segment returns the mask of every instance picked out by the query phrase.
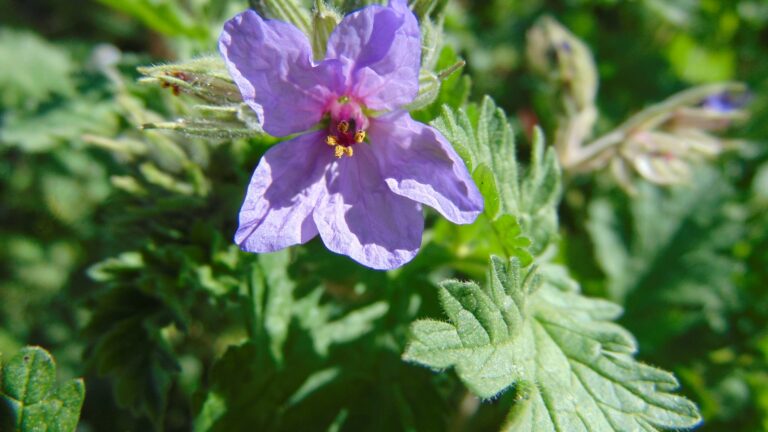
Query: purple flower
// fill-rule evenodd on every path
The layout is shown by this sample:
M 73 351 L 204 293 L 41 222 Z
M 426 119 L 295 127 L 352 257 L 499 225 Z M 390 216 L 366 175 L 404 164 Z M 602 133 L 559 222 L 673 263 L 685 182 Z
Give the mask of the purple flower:
M 329 37 L 326 58 L 315 64 L 307 36 L 289 23 L 263 19 L 253 11 L 242 12 L 225 24 L 218 46 L 246 103 L 259 113 L 263 110 L 263 130 L 274 136 L 298 135 L 267 150 L 252 177 L 241 211 L 235 241 L 247 252 L 269 252 L 306 242 L 319 234 L 327 248 L 375 269 L 393 269 L 411 260 L 419 249 L 424 225 L 421 204 L 431 206 L 453 223 L 472 223 L 483 209 L 483 199 L 461 159 L 438 130 L 414 120 L 402 108 L 417 96 L 421 48 L 419 24 L 404 0 L 391 0 L 388 6 L 369 6 L 346 16 Z
M 750 102 L 751 94 L 745 91 L 743 92 L 723 91 L 709 96 L 702 101 L 701 106 L 703 108 L 723 114 L 727 114 L 744 108 Z

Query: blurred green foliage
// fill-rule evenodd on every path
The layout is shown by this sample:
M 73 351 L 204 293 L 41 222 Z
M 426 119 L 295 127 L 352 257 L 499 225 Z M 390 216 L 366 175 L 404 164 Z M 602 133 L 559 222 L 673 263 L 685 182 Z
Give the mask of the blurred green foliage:
M 80 423 L 85 430 L 498 430 L 521 393 L 518 388 L 481 405 L 454 374 L 438 374 L 402 361 L 411 323 L 420 318 L 445 319 L 437 283 L 447 278 L 483 280 L 491 253 L 566 268 L 587 295 L 609 299 L 625 308 L 618 322 L 637 338 L 638 359 L 676 373 L 685 395 L 700 407 L 704 422 L 699 430 L 768 431 L 768 155 L 764 138 L 768 133 L 768 6 L 762 1 L 563 0 L 414 2 L 417 12 L 438 18 L 434 31 L 446 31 L 424 63 L 435 75 L 465 59 L 468 65 L 445 79 L 434 101 L 413 114 L 467 147 L 460 149 L 486 197 L 498 196 L 477 225 L 457 227 L 428 213 L 424 247 L 414 262 L 392 273 L 373 272 L 326 251 L 320 241 L 279 253 L 258 256 L 242 253 L 230 241 L 245 186 L 262 152 L 276 141 L 268 137 L 204 139 L 165 131 L 141 130 L 141 125 L 200 115 L 191 96 L 138 84 L 136 67 L 212 54 L 223 21 L 250 5 L 244 0 L 0 1 L 0 265 L 0 350 L 6 360 L 29 344 L 43 345 L 55 355 L 63 383 L 46 402 L 83 375 L 88 391 Z M 599 77 L 597 132 L 608 131 L 639 110 L 693 84 L 736 79 L 750 85 L 752 119 L 729 132 L 746 141 L 697 174 L 692 184 L 664 189 L 637 181 L 637 195 L 627 195 L 602 171 L 586 175 L 559 174 L 553 153 L 544 149 L 531 124 L 541 123 L 550 143 L 557 118 L 551 85 L 537 78 L 525 62 L 526 32 L 543 15 L 555 16 L 593 51 Z M 370 2 L 334 1 L 343 12 Z M 500 230 L 515 236 L 493 237 Z M 53 383 L 50 368 L 42 372 Z

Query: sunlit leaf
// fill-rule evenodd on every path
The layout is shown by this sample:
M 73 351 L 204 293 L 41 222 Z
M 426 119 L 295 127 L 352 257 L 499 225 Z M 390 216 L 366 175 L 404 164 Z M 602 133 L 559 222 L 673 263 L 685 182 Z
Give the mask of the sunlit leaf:
M 670 392 L 678 387 L 677 380 L 669 373 L 637 362 L 633 357 L 637 349 L 634 339 L 627 331 L 611 322 L 621 313 L 621 308 L 609 302 L 585 297 L 576 290 L 564 290 L 548 281 L 546 268 L 539 276 L 533 270 L 523 271 L 515 259 L 509 264 L 494 257 L 488 282 L 482 288 L 473 282 L 445 281 L 440 288 L 439 295 L 449 322 L 423 320 L 413 323 L 411 341 L 403 358 L 438 370 L 453 367 L 461 380 L 472 392 L 483 398 L 491 398 L 511 387 L 515 388 L 517 400 L 503 430 L 531 431 L 582 430 L 586 431 L 679 429 L 694 427 L 701 419 L 693 402 Z

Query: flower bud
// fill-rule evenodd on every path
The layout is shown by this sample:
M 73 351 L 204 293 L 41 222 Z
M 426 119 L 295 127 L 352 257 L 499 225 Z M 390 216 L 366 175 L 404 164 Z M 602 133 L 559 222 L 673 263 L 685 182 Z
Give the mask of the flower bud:
M 316 0 L 312 16 L 312 30 L 311 39 L 314 59 L 317 61 L 324 59 L 326 52 L 327 42 L 331 34 L 342 18 L 340 14 L 328 6 L 324 0 Z
M 251 0 L 251 6 L 264 16 L 292 24 L 307 35 L 311 35 L 312 25 L 311 20 L 307 11 L 300 1 L 294 0 Z
M 738 83 L 719 83 L 692 88 L 677 94 L 634 115 L 611 133 L 619 150 L 612 153 L 611 170 L 618 182 L 627 189 L 629 167 L 645 179 L 657 184 L 668 185 L 683 183 L 689 181 L 694 166 L 715 158 L 733 145 L 731 140 L 716 136 L 713 132 L 719 132 L 748 117 L 748 113 L 744 108 L 749 99 L 749 95 L 744 86 Z
M 409 111 L 414 111 L 424 108 L 436 100 L 439 95 L 442 81 L 460 69 L 465 65 L 465 61 L 461 60 L 453 65 L 437 73 L 422 68 L 419 72 L 419 89 L 416 98 L 404 108 Z
M 719 131 L 724 130 L 736 123 L 748 119 L 748 113 L 744 108 L 752 98 L 744 87 L 738 84 L 733 84 L 725 87 L 712 88 L 711 93 L 698 100 L 694 100 L 691 105 L 678 108 L 670 120 L 671 127 L 682 129 L 699 129 L 709 131 Z
M 597 70 L 591 53 L 588 47 L 580 40 L 554 19 L 550 17 L 542 17 L 527 34 L 527 57 L 530 65 L 535 72 L 545 77 L 556 86 L 561 93 L 567 108 L 578 111 L 594 105 L 598 84 Z
M 226 105 L 238 103 L 242 101 L 239 91 L 226 70 L 223 61 L 214 57 L 204 57 L 187 62 L 147 67 L 139 67 L 138 71 L 144 75 L 140 82 L 160 85 L 161 87 L 170 88 L 176 95 L 184 93 L 197 97 L 213 105 Z
M 192 107 L 199 117 L 183 118 L 173 121 L 145 123 L 142 127 L 146 129 L 161 129 L 172 130 L 186 135 L 225 139 L 251 136 L 262 133 L 260 117 L 243 103 L 240 93 L 227 71 L 222 60 L 210 56 L 182 63 L 138 68 L 139 72 L 146 76 L 139 81 L 146 84 L 156 84 L 169 89 L 176 95 L 187 94 L 202 100 L 207 104 Z

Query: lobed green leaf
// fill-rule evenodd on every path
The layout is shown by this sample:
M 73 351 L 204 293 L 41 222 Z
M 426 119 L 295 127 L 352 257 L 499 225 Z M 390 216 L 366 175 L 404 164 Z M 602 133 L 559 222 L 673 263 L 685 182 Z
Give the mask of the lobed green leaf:
M 517 401 L 509 415 L 504 430 L 527 431 L 553 431 L 652 430 L 691 428 L 701 420 L 698 410 L 692 402 L 671 392 L 679 385 L 670 373 L 637 362 L 633 357 L 637 347 L 633 337 L 621 327 L 611 322 L 621 313 L 621 308 L 613 303 L 584 297 L 573 284 L 563 284 L 557 271 L 551 281 L 548 276 L 550 269 L 544 269 L 539 277 L 535 269 L 523 270 L 516 258 L 507 263 L 493 256 L 487 284 L 482 287 L 472 282 L 448 281 L 441 284 L 439 295 L 449 323 L 423 319 L 412 324 L 410 341 L 403 358 L 438 370 L 453 367 L 461 380 L 474 394 L 489 399 L 511 387 L 516 389 Z
M 526 171 L 522 168 L 517 158 L 513 132 L 505 113 L 487 96 L 480 106 L 472 105 L 465 109 L 455 110 L 444 105 L 442 115 L 432 123 L 444 134 L 464 160 L 485 200 L 485 213 L 502 247 L 495 252 L 520 258 L 526 265 L 532 261 L 531 254 L 540 255 L 558 239 L 557 212 L 561 186 L 561 173 L 554 150 L 546 147 L 542 133 L 538 130 L 534 133 L 530 165 Z M 518 223 L 523 230 L 513 229 Z

